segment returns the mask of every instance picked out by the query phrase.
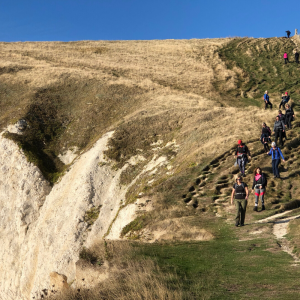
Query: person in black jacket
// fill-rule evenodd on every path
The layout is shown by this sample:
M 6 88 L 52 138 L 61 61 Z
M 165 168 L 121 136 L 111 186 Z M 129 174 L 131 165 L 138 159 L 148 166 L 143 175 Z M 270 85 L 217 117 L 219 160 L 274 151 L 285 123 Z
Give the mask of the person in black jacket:
M 286 112 L 285 123 L 288 129 L 291 129 L 291 123 L 293 119 L 294 118 L 295 118 L 294 112 L 292 108 L 289 104 L 286 104 Z
M 265 124 L 267 123 L 263 123 L 262 125 L 262 129 L 261 138 L 260 137 L 261 142 L 264 146 L 264 150 L 267 152 L 265 153 L 269 152 L 270 149 L 268 143 L 271 142 L 271 132 L 270 128 Z
M 282 112 L 281 110 L 278 110 L 278 114 L 279 118 L 280 121 L 284 121 L 282 122 L 286 125 L 285 121 L 286 123 L 286 117 Z
M 289 38 L 291 33 L 288 29 L 286 32 L 287 34 L 288 39 Z
M 282 105 L 284 109 L 285 107 L 285 105 L 289 102 L 290 98 L 290 95 L 289 97 L 288 92 L 285 92 L 285 94 L 282 94 L 282 98 L 281 102 L 279 106 L 279 110 L 281 107 Z
M 299 54 L 297 50 L 294 54 L 295 56 L 295 62 L 299 64 Z
M 253 210 L 256 211 L 257 211 L 259 197 L 260 197 L 262 205 L 262 210 L 265 210 L 264 200 L 264 196 L 267 183 L 267 179 L 265 174 L 263 173 L 262 172 L 261 168 L 257 167 L 254 172 L 254 175 L 252 189 L 252 193 L 255 192 L 255 205 Z
M 278 116 L 277 116 L 275 121 L 274 126 L 273 132 L 275 133 L 275 142 L 277 145 L 278 136 L 282 147 L 283 145 L 283 140 L 285 129 L 285 125 L 283 121 L 280 121 L 280 117 Z
M 240 176 L 245 176 L 245 166 L 248 162 L 248 155 L 251 160 L 251 158 L 250 151 L 246 145 L 242 143 L 242 140 L 238 140 L 238 146 L 236 150 L 235 155 L 237 158 L 237 163 L 239 166 L 240 171 L 242 175 Z

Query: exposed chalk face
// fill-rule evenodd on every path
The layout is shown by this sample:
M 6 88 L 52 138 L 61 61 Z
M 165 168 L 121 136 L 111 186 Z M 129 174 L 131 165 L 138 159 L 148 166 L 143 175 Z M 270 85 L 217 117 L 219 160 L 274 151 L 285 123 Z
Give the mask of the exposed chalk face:
M 0 294 L 5 300 L 5 296 L 14 296 L 16 300 L 20 293 L 21 276 L 23 271 L 22 267 L 29 248 L 33 246 L 29 241 L 29 237 L 34 227 L 39 216 L 39 212 L 44 203 L 46 195 L 50 192 L 51 188 L 37 167 L 28 162 L 26 158 L 15 143 L 10 140 L 3 138 L 2 133 L 0 136 L 0 240 L 1 244 L 0 251 Z
M 52 189 L 37 167 L 27 161 L 25 156 L 12 141 L 0 137 L 0 234 L 0 241 L 3 246 L 0 250 L 0 296 L 13 294 L 15 299 L 28 299 L 39 296 L 43 290 L 51 289 L 51 274 L 62 274 L 68 278 L 68 282 L 73 282 L 76 278 L 76 263 L 79 258 L 79 253 L 83 246 L 92 245 L 96 240 L 101 239 L 112 229 L 108 238 L 113 239 L 119 239 L 122 228 L 135 218 L 135 214 L 139 207 L 134 204 L 119 210 L 129 186 L 120 186 L 120 175 L 126 166 L 119 170 L 112 170 L 109 164 L 103 163 L 103 153 L 107 148 L 107 142 L 114 132 L 109 132 L 99 139 L 91 149 L 79 157 L 62 178 Z M 85 219 L 86 212 L 100 206 L 99 216 L 92 228 Z M 153 158 L 141 173 L 151 170 L 166 161 L 161 158 Z

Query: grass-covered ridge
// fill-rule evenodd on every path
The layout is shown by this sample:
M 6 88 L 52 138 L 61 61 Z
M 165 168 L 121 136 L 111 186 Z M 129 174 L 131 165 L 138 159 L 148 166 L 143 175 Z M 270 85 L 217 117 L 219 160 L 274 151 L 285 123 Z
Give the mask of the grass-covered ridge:
M 281 93 L 288 91 L 293 100 L 299 100 L 300 86 L 299 74 L 300 68 L 294 61 L 294 56 L 292 52 L 296 47 L 295 43 L 291 39 L 283 38 L 253 39 L 255 38 L 236 38 L 231 41 L 219 50 L 218 49 L 219 56 L 225 63 L 228 69 L 235 71 L 237 77 L 236 88 L 232 89 L 228 91 L 224 90 L 224 86 L 225 82 L 220 82 L 216 81 L 214 85 L 219 92 L 225 97 L 231 97 L 243 99 L 251 99 L 254 105 L 263 105 L 262 97 L 266 89 L 271 95 L 271 102 L 277 104 L 280 100 Z M 283 55 L 285 51 L 289 54 L 289 58 L 290 64 L 284 65 Z

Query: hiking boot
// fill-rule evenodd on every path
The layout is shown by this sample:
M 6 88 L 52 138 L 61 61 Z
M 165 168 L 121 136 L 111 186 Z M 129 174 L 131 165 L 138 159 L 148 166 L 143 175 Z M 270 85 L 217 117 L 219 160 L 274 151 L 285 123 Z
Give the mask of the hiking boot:
M 265 210 L 265 206 L 263 204 L 262 207 L 262 211 Z
M 243 224 L 239 225 L 242 226 L 246 226 Z
M 235 225 L 237 228 L 239 226 L 239 222 L 236 222 Z
M 253 211 L 256 211 L 257 213 L 257 207 L 256 205 L 253 209 Z

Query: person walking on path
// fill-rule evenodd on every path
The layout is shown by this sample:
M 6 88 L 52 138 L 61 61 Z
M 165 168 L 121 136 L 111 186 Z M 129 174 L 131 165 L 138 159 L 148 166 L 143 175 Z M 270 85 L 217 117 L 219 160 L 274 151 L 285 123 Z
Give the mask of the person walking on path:
M 260 197 L 262 205 L 262 209 L 260 210 L 265 210 L 264 199 L 265 189 L 266 191 L 267 180 L 266 175 L 263 173 L 262 172 L 261 168 L 257 167 L 254 172 L 254 175 L 252 189 L 252 194 L 254 191 L 255 195 L 255 205 L 253 209 L 255 211 L 257 211 L 258 206 L 258 202 L 259 198 Z
M 282 105 L 284 109 L 285 108 L 285 104 L 289 102 L 290 98 L 290 95 L 289 97 L 288 92 L 285 92 L 285 94 L 282 94 L 282 98 L 281 102 L 279 106 L 279 108 L 280 110 Z
M 279 138 L 281 147 L 282 145 L 283 147 L 283 138 L 285 130 L 285 125 L 283 121 L 281 121 L 279 116 L 277 116 L 274 124 L 273 133 L 275 133 L 275 142 L 277 145 L 278 136 Z
M 251 160 L 251 158 L 250 151 L 246 145 L 242 143 L 242 140 L 238 140 L 238 146 L 236 150 L 235 155 L 237 158 L 237 163 L 239 166 L 240 171 L 243 177 L 244 175 L 245 177 L 245 166 L 248 162 L 248 155 Z
M 265 111 L 270 104 L 270 106 L 271 110 L 272 108 L 272 104 L 269 99 L 268 91 L 265 91 L 265 93 L 263 97 L 265 104 Z
M 267 153 L 267 155 L 272 156 L 272 168 L 274 176 L 274 178 L 280 178 L 279 169 L 279 165 L 281 157 L 284 163 L 285 161 L 284 157 L 279 147 L 277 147 L 275 142 L 272 142 L 271 146 L 272 146 L 271 150 Z
M 262 132 L 261 137 L 260 139 L 263 145 L 264 145 L 264 149 L 266 153 L 270 151 L 268 143 L 271 142 L 271 132 L 270 128 L 265 124 L 267 123 L 263 123 L 262 126 Z
M 292 108 L 289 104 L 286 104 L 286 111 L 285 124 L 288 129 L 291 129 L 291 123 L 295 117 L 294 112 Z
M 291 38 L 290 37 L 291 32 L 288 30 L 286 31 L 287 35 L 287 38 Z
M 298 65 L 299 63 L 299 52 L 296 50 L 294 54 L 295 56 L 295 61 Z
M 248 194 L 248 188 L 246 183 L 242 182 L 242 180 L 241 176 L 236 177 L 236 182 L 233 186 L 231 197 L 231 205 L 233 205 L 233 198 L 235 197 L 236 212 L 235 225 L 236 226 L 244 226 L 245 217 L 247 204 Z
M 289 63 L 288 56 L 287 52 L 286 51 L 283 56 L 285 63 L 286 65 L 287 63 L 288 61 Z

